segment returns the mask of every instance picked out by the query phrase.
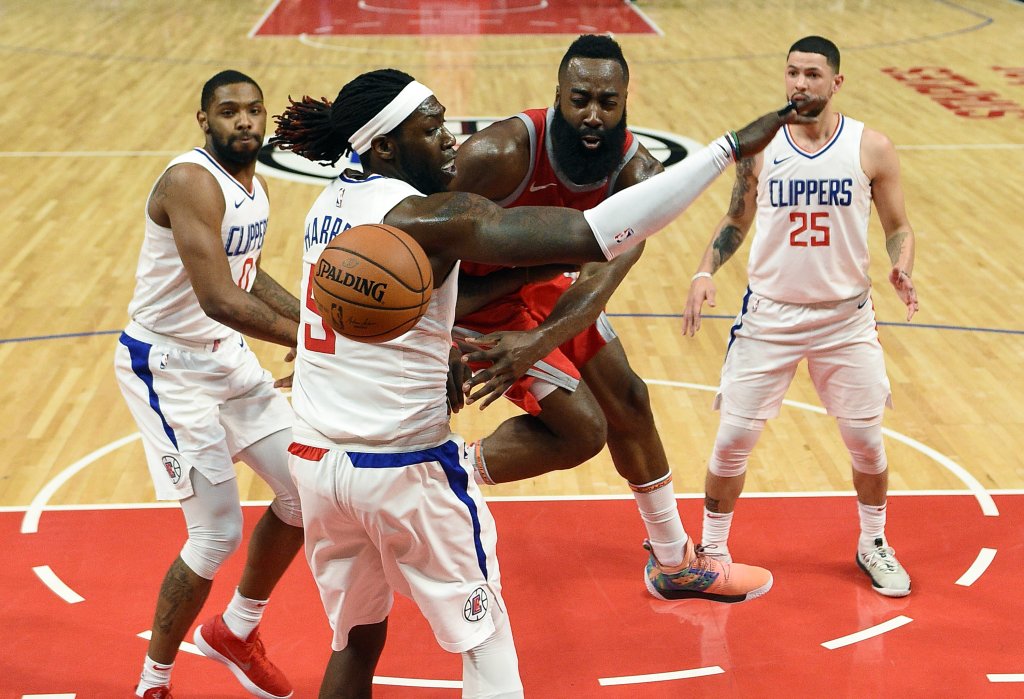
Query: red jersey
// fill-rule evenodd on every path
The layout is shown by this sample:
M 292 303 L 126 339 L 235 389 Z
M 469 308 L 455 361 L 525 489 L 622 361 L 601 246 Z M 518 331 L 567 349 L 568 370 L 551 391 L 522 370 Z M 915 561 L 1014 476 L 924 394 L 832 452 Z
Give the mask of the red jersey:
M 555 108 L 529 110 L 515 116 L 523 122 L 529 133 L 531 167 L 511 195 L 497 204 L 506 208 L 529 205 L 568 207 L 583 210 L 594 207 L 610 194 L 622 169 L 637 151 L 639 143 L 627 129 L 621 160 L 613 172 L 602 181 L 578 186 L 560 171 L 553 159 L 550 128 Z M 575 276 L 563 275 L 549 281 L 526 285 L 517 291 L 494 300 L 470 314 L 456 319 L 455 334 L 479 335 L 499 330 L 523 331 L 536 327 L 546 319 L 558 299 L 573 282 Z M 534 416 L 541 411 L 538 398 L 532 393 L 535 380 L 573 391 L 580 378 L 579 369 L 616 336 L 603 313 L 594 324 L 555 350 L 531 369 L 505 392 L 506 397 Z M 488 264 L 462 262 L 461 269 L 464 274 L 483 276 L 502 267 Z M 483 366 L 471 365 L 474 371 Z

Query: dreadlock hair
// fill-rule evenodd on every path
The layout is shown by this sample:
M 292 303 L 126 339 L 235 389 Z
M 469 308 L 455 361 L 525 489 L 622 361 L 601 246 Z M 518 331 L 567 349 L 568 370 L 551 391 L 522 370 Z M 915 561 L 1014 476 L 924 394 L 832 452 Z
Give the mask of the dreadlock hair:
M 262 90 L 254 80 L 241 72 L 234 70 L 224 70 L 211 77 L 203 86 L 201 94 L 201 103 L 200 110 L 206 112 L 210 108 L 215 91 L 221 86 L 240 83 L 245 83 L 252 84 L 259 92 L 262 97 Z
M 838 74 L 840 69 L 840 53 L 838 47 L 831 41 L 825 38 L 811 35 L 803 38 L 794 43 L 790 48 L 787 56 L 795 51 L 805 53 L 814 53 L 819 54 L 825 57 L 828 64 L 834 73 Z
M 586 34 L 578 37 L 569 47 L 560 62 L 558 71 L 559 77 L 571 59 L 575 57 L 614 60 L 621 66 L 625 78 L 628 83 L 629 71 L 627 62 L 618 43 L 608 35 L 596 35 Z
M 403 72 L 393 69 L 381 69 L 362 74 L 345 85 L 332 104 L 326 97 L 318 101 L 306 96 L 297 102 L 289 98 L 290 106 L 280 115 L 275 117 L 277 128 L 269 143 L 285 150 L 289 150 L 310 160 L 332 166 L 342 157 L 351 153 L 351 136 L 391 102 L 415 78 Z

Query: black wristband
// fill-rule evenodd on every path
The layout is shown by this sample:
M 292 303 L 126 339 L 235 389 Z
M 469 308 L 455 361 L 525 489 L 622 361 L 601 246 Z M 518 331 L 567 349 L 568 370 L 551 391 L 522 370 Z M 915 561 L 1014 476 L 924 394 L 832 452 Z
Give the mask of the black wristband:
M 795 102 L 791 101 L 776 113 L 780 117 L 784 117 L 790 112 L 796 110 L 797 106 Z

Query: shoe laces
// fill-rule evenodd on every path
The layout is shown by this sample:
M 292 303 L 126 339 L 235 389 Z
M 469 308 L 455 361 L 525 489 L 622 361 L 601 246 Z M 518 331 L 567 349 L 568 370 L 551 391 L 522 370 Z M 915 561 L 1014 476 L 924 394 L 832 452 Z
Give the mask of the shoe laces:
M 265 649 L 261 637 L 257 631 L 249 642 L 245 644 L 247 652 L 251 660 L 257 660 L 265 657 Z
M 702 554 L 706 556 L 714 557 L 722 555 L 717 544 L 713 543 L 710 544 L 695 546 L 695 552 Z
M 695 567 L 699 569 L 702 573 L 707 572 L 717 572 L 716 569 L 720 568 L 725 578 L 729 578 L 729 564 L 718 560 L 713 556 L 713 552 L 707 551 L 718 546 L 714 544 L 710 544 L 706 546 L 700 545 L 694 548 L 695 559 L 689 564 L 691 569 Z
M 874 568 L 882 569 L 886 572 L 897 572 L 899 565 L 894 554 L 894 549 L 889 546 L 880 545 L 875 547 L 863 555 L 865 564 Z

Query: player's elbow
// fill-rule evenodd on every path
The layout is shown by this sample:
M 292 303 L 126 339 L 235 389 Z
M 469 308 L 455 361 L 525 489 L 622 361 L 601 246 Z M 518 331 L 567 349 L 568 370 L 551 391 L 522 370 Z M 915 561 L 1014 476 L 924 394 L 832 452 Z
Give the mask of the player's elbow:
M 238 313 L 237 305 L 228 294 L 206 293 L 208 294 L 197 294 L 200 305 L 204 313 L 211 319 L 223 324 L 228 324 L 231 319 L 237 317 Z

